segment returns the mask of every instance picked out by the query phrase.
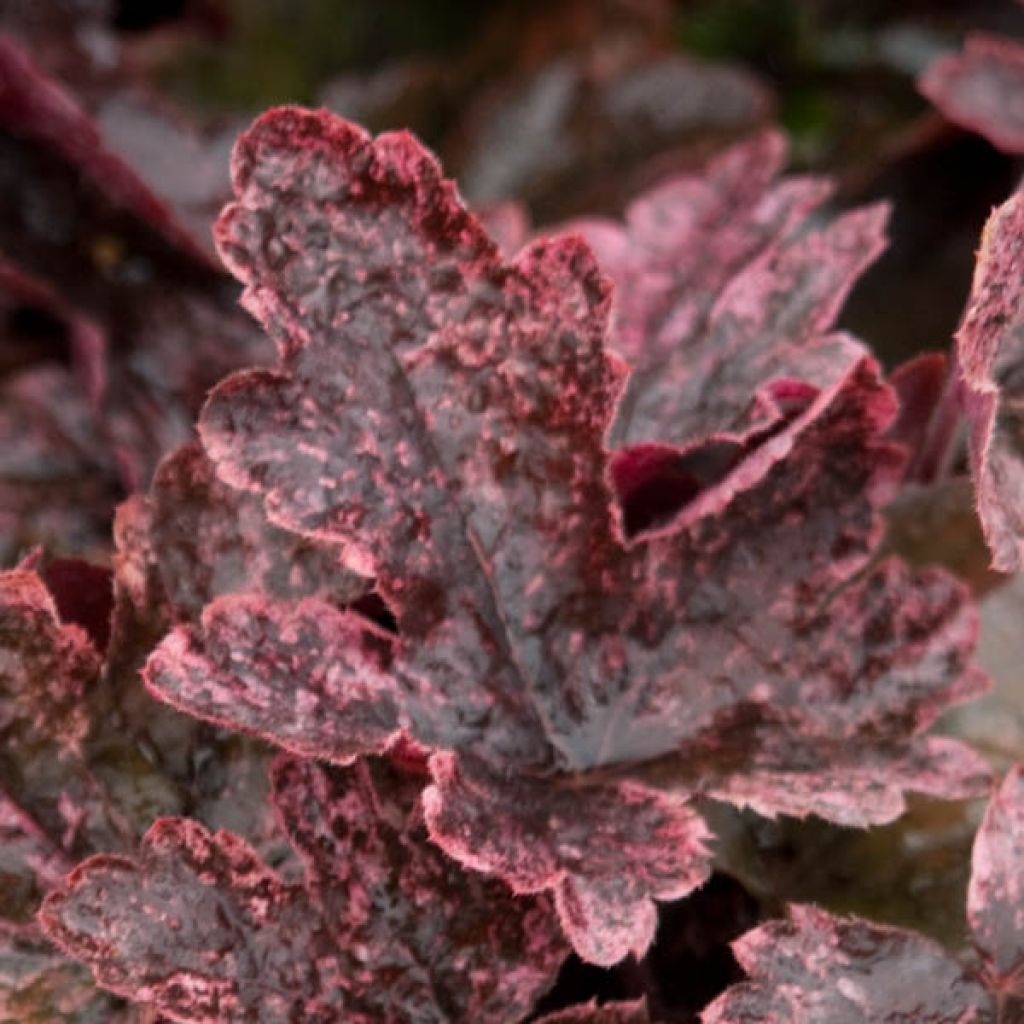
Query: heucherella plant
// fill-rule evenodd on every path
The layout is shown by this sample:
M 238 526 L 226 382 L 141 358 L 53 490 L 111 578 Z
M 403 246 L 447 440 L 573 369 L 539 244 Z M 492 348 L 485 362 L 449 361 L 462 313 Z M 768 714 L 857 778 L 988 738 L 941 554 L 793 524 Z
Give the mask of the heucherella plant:
M 678 176 L 637 199 L 622 222 L 581 219 L 504 256 L 423 146 L 406 132 L 373 137 L 336 115 L 287 107 L 266 112 L 238 141 L 232 163 L 235 196 L 214 232 L 222 259 L 245 286 L 243 303 L 276 345 L 277 364 L 233 373 L 212 390 L 199 418 L 197 439 L 166 456 L 147 491 L 118 509 L 115 607 L 109 646 L 72 624 L 33 565 L 0 579 L 0 652 L 21 674 L 0 678 L 0 727 L 33 736 L 54 693 L 74 705 L 58 751 L 39 747 L 38 772 L 52 761 L 79 787 L 30 785 L 0 758 L 0 796 L 39 791 L 34 806 L 9 816 L 43 909 L 15 953 L 47 957 L 37 929 L 91 970 L 99 985 L 173 1021 L 520 1021 L 532 1014 L 571 950 L 597 966 L 644 954 L 656 934 L 657 902 L 684 898 L 710 875 L 715 838 L 702 812 L 710 801 L 863 827 L 897 819 L 909 791 L 956 799 L 988 792 L 989 769 L 966 745 L 927 730 L 945 708 L 983 692 L 987 681 L 972 663 L 977 621 L 969 595 L 953 577 L 881 554 L 881 509 L 903 484 L 919 433 L 907 426 L 908 369 L 888 383 L 864 343 L 834 327 L 846 294 L 884 246 L 884 206 L 827 216 L 828 182 L 781 175 L 785 143 L 772 131 L 733 146 L 700 173 Z M 238 780 L 265 779 L 263 745 L 244 746 L 207 816 L 203 793 L 152 788 L 156 820 L 140 840 L 140 804 L 108 793 L 89 765 L 96 722 L 110 702 L 132 692 L 140 667 L 162 728 L 248 734 L 283 749 L 269 765 L 269 789 L 239 825 L 221 824 Z M 556 1011 L 545 1022 L 645 1022 L 647 1004 L 632 1000 Z

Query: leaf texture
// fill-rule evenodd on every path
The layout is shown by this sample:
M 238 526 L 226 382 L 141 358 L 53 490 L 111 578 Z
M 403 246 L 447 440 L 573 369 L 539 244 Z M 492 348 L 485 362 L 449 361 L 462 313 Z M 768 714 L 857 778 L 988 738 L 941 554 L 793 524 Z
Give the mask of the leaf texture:
M 864 574 L 881 534 L 877 511 L 903 477 L 905 454 L 887 439 L 897 406 L 874 361 L 838 359 L 832 339 L 806 350 L 835 362 L 821 375 L 768 380 L 769 416 L 751 412 L 756 450 L 724 484 L 697 447 L 685 465 L 697 489 L 676 486 L 674 456 L 637 459 L 630 448 L 611 466 L 604 442 L 624 383 L 624 367 L 605 348 L 610 288 L 580 239 L 537 240 L 506 263 L 423 148 L 404 133 L 377 138 L 327 113 L 285 108 L 265 114 L 239 142 L 233 162 L 237 196 L 217 226 L 222 254 L 246 286 L 244 301 L 279 345 L 279 367 L 238 373 L 215 388 L 200 420 L 201 440 L 224 483 L 262 498 L 269 522 L 314 542 L 337 546 L 348 568 L 370 576 L 396 620 L 395 635 L 315 597 L 257 594 L 219 597 L 196 624 L 180 626 L 154 653 L 144 675 L 153 693 L 190 713 L 272 738 L 293 751 L 341 762 L 388 747 L 402 734 L 436 753 L 427 810 L 434 839 L 454 858 L 532 892 L 544 887 L 556 896 L 564 927 L 583 956 L 608 964 L 650 941 L 655 899 L 680 897 L 703 877 L 703 827 L 684 801 L 701 790 L 789 813 L 828 812 L 844 821 L 887 821 L 902 808 L 902 789 L 978 791 L 985 773 L 965 751 L 916 739 L 944 706 L 980 691 L 984 682 L 969 666 L 975 626 L 963 590 L 940 573 L 915 574 L 892 562 Z M 808 250 L 819 254 L 805 295 L 779 269 L 726 292 L 737 323 L 771 306 L 801 339 L 824 332 L 878 230 L 877 213 L 833 226 L 853 255 L 830 265 L 813 233 L 778 249 L 768 262 L 802 277 Z M 543 821 L 563 818 L 570 798 L 585 809 L 570 830 L 526 846 Z M 628 820 L 654 832 L 636 835 L 650 873 L 621 852 Z M 769 378 L 779 370 L 778 337 L 755 326 Z M 862 756 L 828 772 L 820 765 L 844 746 Z M 636 507 L 648 501 L 662 511 L 631 534 Z M 696 512 L 686 520 L 673 513 L 682 499 Z M 707 461 L 714 494 L 702 490 Z
M 745 935 L 733 945 L 734 954 L 751 979 L 728 990 L 702 1013 L 702 1024 L 821 1024 L 904 1024 L 996 1024 L 995 1004 L 981 982 L 938 944 L 913 933 L 854 918 L 837 918 L 814 907 L 792 906 L 788 920 L 771 922 Z
M 1024 872 L 1024 767 L 1013 766 L 990 800 L 974 843 L 966 913 L 980 964 L 959 961 L 937 944 L 914 933 L 853 918 L 838 918 L 814 907 L 791 906 L 788 920 L 770 922 L 740 937 L 732 949 L 750 979 L 728 990 L 703 1012 L 703 1024 L 743 1024 L 816 1021 L 859 1022 L 948 1022 L 956 1024 L 1013 1024 L 1024 1012 L 1024 945 L 1021 940 L 1021 922 L 1024 917 Z
M 963 382 L 965 407 L 970 426 L 970 454 L 979 514 L 995 568 L 1010 572 L 1021 567 L 1024 544 L 1024 467 L 1022 460 L 1020 408 L 1024 385 L 1020 367 L 1024 359 L 1024 258 L 1024 194 L 1019 191 L 991 214 L 983 233 L 970 298 L 956 338 L 958 361 Z
M 468 877 L 427 842 L 418 807 L 418 785 L 384 765 L 338 770 L 282 758 L 275 765 L 272 784 L 283 822 L 306 863 L 306 886 L 287 884 L 240 838 L 223 830 L 213 834 L 189 819 L 160 819 L 147 834 L 137 860 L 100 854 L 79 865 L 45 904 L 39 918 L 48 935 L 70 954 L 88 963 L 101 986 L 153 1007 L 171 1020 L 215 1024 L 305 1021 L 410 1024 L 471 1020 L 518 1021 L 553 979 L 566 952 L 549 907 L 539 901 L 515 901 L 500 885 Z
M 368 592 L 369 582 L 344 569 L 336 547 L 281 530 L 268 522 L 259 499 L 221 483 L 200 445 L 191 442 L 170 454 L 158 467 L 148 496 L 134 496 L 119 508 L 114 532 L 119 547 L 118 581 L 128 591 L 137 609 L 149 608 L 152 615 L 161 615 L 171 622 L 196 618 L 211 601 L 224 594 L 258 592 L 279 597 L 319 596 L 341 608 Z

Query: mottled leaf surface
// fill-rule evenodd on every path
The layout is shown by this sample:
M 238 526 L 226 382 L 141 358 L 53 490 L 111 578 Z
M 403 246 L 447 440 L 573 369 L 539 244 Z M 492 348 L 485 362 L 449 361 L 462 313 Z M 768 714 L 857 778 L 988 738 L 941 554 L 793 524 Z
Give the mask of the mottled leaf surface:
M 640 957 L 653 940 L 657 917 L 652 898 L 668 900 L 684 896 L 707 878 L 709 854 L 703 842 L 710 836 L 701 818 L 682 799 L 627 782 L 582 792 L 566 787 L 554 790 L 547 780 L 503 780 L 451 755 L 437 754 L 430 763 L 435 784 L 424 792 L 424 807 L 432 838 L 457 860 L 479 870 L 499 875 L 517 892 L 553 891 L 561 925 L 579 954 L 587 961 L 610 966 L 630 950 Z
M 1010 770 L 990 802 L 974 844 L 967 908 L 975 945 L 982 955 L 990 982 L 996 991 L 1013 993 L 1024 1000 L 1024 844 L 1024 771 L 1019 765 Z
M 145 837 L 137 860 L 101 854 L 82 862 L 68 878 L 64 889 L 49 895 L 39 917 L 48 936 L 71 955 L 88 963 L 102 986 L 139 1002 L 153 1004 L 173 1020 L 193 1022 L 291 1021 L 338 1021 L 344 1004 L 343 955 L 336 950 L 319 917 L 311 912 L 302 887 L 285 885 L 240 838 L 226 832 L 212 833 L 187 819 L 160 819 Z
M 1024 548 L 1024 471 L 1021 406 L 1024 387 L 1024 193 L 1018 192 L 992 213 L 982 236 L 971 294 L 957 337 L 957 354 L 965 392 L 965 406 L 970 425 L 970 452 L 979 514 L 996 569 L 1012 571 L 1021 567 Z
M 52 744 L 57 748 L 73 751 L 83 738 L 87 725 L 85 694 L 100 668 L 100 659 L 84 631 L 76 626 L 63 626 L 59 623 L 55 604 L 41 579 L 34 572 L 14 571 L 0 575 L 0 734 L 4 741 L 4 753 L 12 758 L 25 755 L 41 744 Z
M 503 883 L 466 872 L 429 842 L 419 802 L 422 778 L 404 773 L 384 759 L 367 759 L 350 769 L 328 769 L 307 761 L 280 758 L 273 771 L 275 798 L 285 826 L 307 864 L 307 885 L 339 947 L 352 952 L 350 985 L 368 1019 L 428 1023 L 438 1021 L 516 1021 L 527 1015 L 538 997 L 550 986 L 568 950 L 547 899 L 514 897 Z
M 959 961 L 934 942 L 916 934 L 854 918 L 838 918 L 813 907 L 792 906 L 788 921 L 773 921 L 746 934 L 733 945 L 734 953 L 750 979 L 728 990 L 702 1013 L 703 1024 L 822 1024 L 904 1024 L 997 1024 L 996 1004 L 982 983 Z
M 163 642 L 146 664 L 145 681 L 155 694 L 187 711 L 201 710 L 204 717 L 259 735 L 268 735 L 287 748 L 306 756 L 325 756 L 344 764 L 361 755 L 385 750 L 397 739 L 405 722 L 401 709 L 403 695 L 387 667 L 391 657 L 391 640 L 363 618 L 311 598 L 294 605 L 251 595 L 219 598 L 203 611 L 201 629 L 178 628 Z
M 725 471 L 722 500 L 757 480 L 774 461 L 765 451 L 751 462 L 753 435 L 784 426 L 785 411 L 764 386 L 777 379 L 795 379 L 820 387 L 833 383 L 865 350 L 856 340 L 829 332 L 851 286 L 882 249 L 886 210 L 878 206 L 837 217 L 832 223 L 810 229 L 806 221 L 831 192 L 827 182 L 808 178 L 778 179 L 786 151 L 780 135 L 767 133 L 731 149 L 710 164 L 704 173 L 672 179 L 633 202 L 623 223 L 587 219 L 568 226 L 583 233 L 617 286 L 611 345 L 628 359 L 633 371 L 611 432 L 616 445 L 655 442 L 688 448 L 708 438 L 749 447 Z
M 538 1020 L 536 1024 L 648 1024 L 650 1019 L 643 999 L 631 1002 L 606 1003 L 599 1006 L 595 1003 L 570 1008 L 546 1015 Z
M 383 764 L 341 771 L 283 758 L 275 765 L 273 786 L 282 820 L 306 864 L 306 886 L 285 884 L 239 837 L 223 830 L 214 834 L 189 819 L 160 819 L 145 837 L 137 860 L 103 855 L 84 861 L 46 902 L 39 918 L 48 935 L 71 955 L 89 964 L 101 985 L 179 1021 L 215 1024 L 304 1021 L 415 1024 L 472 1020 L 519 1021 L 553 980 L 566 951 L 549 906 L 537 900 L 515 900 L 501 884 L 469 877 L 428 843 L 418 806 L 419 781 Z
M 164 616 L 172 620 L 196 619 L 204 607 L 221 594 L 256 592 L 281 598 L 317 596 L 343 607 L 367 592 L 368 582 L 343 568 L 336 547 L 281 530 L 267 521 L 261 501 L 220 481 L 201 447 L 194 442 L 175 450 L 157 469 L 148 496 L 134 496 L 119 509 L 115 530 L 119 551 L 118 578 L 139 608 L 151 608 L 155 614 L 165 604 Z
M 268 520 L 295 534 L 340 547 L 346 566 L 369 575 L 398 623 L 395 636 L 311 596 L 296 604 L 262 595 L 218 598 L 199 624 L 174 631 L 145 670 L 151 691 L 192 714 L 266 735 L 297 752 L 340 760 L 389 746 L 401 731 L 420 745 L 464 756 L 476 788 L 455 787 L 459 763 L 440 757 L 427 807 L 434 838 L 456 859 L 531 891 L 546 888 L 556 895 L 564 926 L 583 955 L 607 964 L 650 941 L 655 899 L 680 896 L 700 878 L 703 831 L 684 800 L 701 786 L 697 765 L 727 791 L 729 778 L 793 770 L 802 775 L 803 813 L 844 804 L 819 756 L 853 739 L 867 763 L 852 786 L 858 794 L 883 785 L 877 765 L 900 764 L 886 801 L 860 808 L 861 820 L 885 820 L 900 807 L 897 787 L 931 789 L 947 767 L 955 792 L 973 791 L 983 782 L 968 755 L 933 757 L 912 740 L 946 704 L 973 695 L 981 683 L 968 669 L 974 627 L 962 590 L 943 574 L 913 574 L 892 563 L 861 577 L 879 541 L 878 506 L 890 497 L 905 470 L 903 451 L 886 440 L 897 406 L 871 359 L 835 359 L 845 340 L 811 350 L 830 361 L 821 377 L 773 380 L 762 390 L 771 415 L 748 409 L 756 451 L 710 496 L 698 485 L 685 520 L 668 512 L 629 542 L 630 500 L 619 518 L 604 440 L 622 388 L 623 366 L 605 350 L 609 287 L 579 238 L 536 241 L 507 263 L 442 178 L 435 159 L 408 135 L 369 136 L 332 115 L 283 108 L 264 115 L 240 141 L 233 160 L 237 201 L 217 226 L 222 253 L 246 286 L 244 302 L 267 328 L 282 354 L 278 368 L 238 373 L 215 388 L 199 422 L 202 441 L 224 483 L 262 497 Z M 878 214 L 869 211 L 775 249 L 744 291 L 729 285 L 723 297 L 737 324 L 772 308 L 792 330 L 792 347 L 828 329 L 840 297 L 877 239 Z M 499 838 L 537 833 L 539 821 L 560 816 L 571 792 L 589 832 L 517 849 Z M 670 768 L 668 805 L 620 785 L 639 765 Z M 635 834 L 650 872 L 622 853 L 625 817 L 638 813 L 652 835 Z M 662 482 L 649 463 L 629 464 L 644 493 Z M 789 272 L 810 275 L 806 294 L 793 286 Z M 825 258 L 831 238 L 850 259 Z M 520 784 L 539 796 L 529 805 L 515 795 Z
M 962 52 L 943 56 L 932 62 L 919 79 L 918 85 L 922 93 L 951 121 L 981 135 L 1002 150 L 1014 154 L 1024 153 L 1024 46 L 1010 39 L 979 32 L 968 37 Z

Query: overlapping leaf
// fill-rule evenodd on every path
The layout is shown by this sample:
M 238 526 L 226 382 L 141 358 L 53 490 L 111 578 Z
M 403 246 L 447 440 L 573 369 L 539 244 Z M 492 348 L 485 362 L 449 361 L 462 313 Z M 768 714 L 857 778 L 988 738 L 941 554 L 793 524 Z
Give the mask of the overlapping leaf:
M 633 1002 L 608 1003 L 600 1006 L 593 1004 L 565 1009 L 545 1016 L 539 1019 L 537 1024 L 646 1024 L 650 1021 L 643 999 Z
M 962 52 L 941 57 L 931 63 L 920 78 L 918 85 L 923 94 L 934 103 L 946 118 L 983 136 L 1000 149 L 1015 154 L 1024 153 L 1024 46 L 1006 38 L 979 32 L 969 36 Z
M 710 439 L 719 450 L 699 506 L 683 513 L 689 519 L 719 508 L 737 490 L 754 485 L 784 452 L 789 416 L 769 385 L 776 379 L 794 379 L 823 388 L 835 382 L 865 351 L 856 339 L 830 332 L 847 292 L 884 247 L 885 207 L 870 207 L 838 217 L 823 227 L 809 229 L 808 221 L 832 190 L 827 182 L 811 178 L 779 178 L 786 148 L 779 134 L 765 133 L 724 153 L 703 174 L 675 178 L 634 200 L 623 224 L 597 219 L 574 221 L 569 228 L 583 233 L 617 286 L 611 345 L 629 360 L 633 371 L 610 437 L 616 445 L 656 442 L 699 453 Z
M 215 599 L 198 626 L 179 627 L 152 656 L 145 677 L 155 694 L 199 716 L 270 736 L 291 749 L 340 761 L 389 745 L 401 730 L 429 748 L 459 752 L 461 762 L 437 755 L 427 807 L 436 841 L 464 864 L 502 876 L 519 890 L 555 890 L 565 926 L 583 955 L 608 964 L 650 939 L 653 897 L 680 896 L 703 875 L 703 827 L 684 799 L 702 789 L 773 811 L 831 813 L 844 821 L 887 821 L 900 811 L 903 789 L 975 792 L 985 776 L 981 763 L 959 747 L 914 738 L 946 704 L 977 693 L 981 681 L 968 667 L 974 627 L 960 587 L 941 573 L 913 574 L 890 562 L 859 578 L 878 541 L 876 506 L 890 494 L 904 468 L 900 451 L 884 440 L 896 407 L 871 360 L 844 361 L 821 380 L 776 380 L 764 391 L 785 413 L 785 429 L 758 435 L 770 457 L 711 514 L 669 528 L 671 508 L 639 544 L 625 543 L 610 493 L 604 442 L 624 380 L 622 366 L 604 350 L 609 288 L 579 239 L 538 240 L 506 264 L 426 152 L 406 134 L 369 137 L 342 119 L 287 108 L 267 113 L 240 141 L 233 163 L 238 200 L 218 224 L 221 251 L 246 286 L 244 301 L 279 344 L 280 367 L 234 375 L 216 388 L 199 423 L 203 443 L 225 482 L 262 496 L 269 520 L 296 534 L 338 545 L 347 566 L 372 575 L 397 620 L 397 637 L 314 596 L 296 603 L 263 594 Z M 812 273 L 814 302 L 796 305 L 810 335 L 827 328 L 851 271 L 828 284 Z M 663 461 L 635 468 L 626 508 L 663 484 Z M 641 762 L 648 779 L 675 790 L 669 800 L 623 778 Z M 560 828 L 568 793 L 589 810 Z M 834 773 L 820 769 L 841 747 L 853 752 Z M 766 294 L 752 283 L 749 301 L 753 316 Z M 621 835 L 634 829 L 632 857 L 622 854 Z M 782 277 L 769 277 L 768 293 L 782 296 Z
M 1021 568 L 1024 543 L 1024 449 L 1022 445 L 1021 401 L 1024 396 L 1024 195 L 1019 191 L 992 213 L 983 233 L 971 294 L 957 337 L 957 355 L 963 382 L 966 411 L 970 424 L 970 451 L 979 515 L 997 570 L 1010 571 Z
M 1024 952 L 1020 923 L 1024 914 L 1024 771 L 1018 766 L 1012 768 L 991 800 L 975 841 L 967 907 L 973 941 L 981 960 L 981 970 L 956 958 L 937 944 L 917 934 L 853 918 L 843 919 L 811 907 L 791 906 L 789 920 L 772 922 L 744 935 L 732 948 L 750 979 L 728 990 L 703 1013 L 704 1024 L 772 1024 L 782 1020 L 800 1024 L 823 1021 L 895 1024 L 909 1020 L 926 1024 L 1012 1024 L 1024 1011 Z
M 368 592 L 368 582 L 344 569 L 336 547 L 284 531 L 267 521 L 260 500 L 220 482 L 200 445 L 191 443 L 170 454 L 158 467 L 148 496 L 134 496 L 119 509 L 115 529 L 119 552 L 118 578 L 138 609 L 146 608 L 170 622 L 196 618 L 216 596 L 233 593 L 260 592 L 279 597 L 319 596 L 341 608 Z
M 49 897 L 40 918 L 49 935 L 69 952 L 91 965 L 101 985 L 156 1008 L 172 1020 L 224 1024 L 254 1020 L 429 1024 L 469 1020 L 518 1021 L 551 982 L 566 951 L 545 902 L 515 900 L 500 883 L 471 878 L 428 843 L 418 807 L 418 784 L 386 764 L 362 765 L 343 771 L 282 758 L 274 770 L 275 798 L 285 826 L 306 863 L 306 886 L 286 885 L 240 838 L 224 831 L 213 834 L 186 819 L 161 819 L 149 833 L 137 861 L 101 855 L 83 863 L 68 878 L 65 889 Z

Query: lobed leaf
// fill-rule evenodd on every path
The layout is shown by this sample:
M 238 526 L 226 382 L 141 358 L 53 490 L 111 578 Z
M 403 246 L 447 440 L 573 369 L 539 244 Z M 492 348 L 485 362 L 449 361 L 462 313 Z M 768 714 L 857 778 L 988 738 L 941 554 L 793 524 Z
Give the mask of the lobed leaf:
M 657 917 L 653 899 L 679 899 L 703 882 L 709 874 L 710 854 L 704 844 L 709 835 L 703 821 L 683 798 L 658 793 L 630 781 L 587 790 L 555 789 L 548 780 L 500 779 L 468 761 L 438 753 L 430 760 L 434 784 L 423 792 L 424 809 L 431 836 L 450 856 L 469 867 L 503 878 L 515 892 L 552 891 L 562 926 L 577 952 L 588 962 L 609 966 L 631 951 L 641 957 L 653 940 Z
M 271 1021 L 337 1021 L 347 998 L 340 982 L 344 964 L 316 914 L 311 914 L 301 887 L 286 886 L 239 837 L 223 832 L 212 835 L 194 821 L 160 818 L 145 836 L 138 860 L 103 854 L 84 860 L 67 878 L 64 889 L 50 893 L 38 917 L 48 936 L 70 955 L 86 962 L 101 986 L 138 1002 L 152 1004 L 171 1020 L 228 1024 L 256 1019 Z
M 831 191 L 827 182 L 806 178 L 777 179 L 786 153 L 782 138 L 769 132 L 727 150 L 703 174 L 673 178 L 632 203 L 624 225 L 602 220 L 581 220 L 568 225 L 589 240 L 617 289 L 610 344 L 628 359 L 633 371 L 610 435 L 616 445 L 670 444 L 686 453 L 709 441 L 741 448 L 708 484 L 724 491 L 721 501 L 756 482 L 779 456 L 779 446 L 759 452 L 765 433 L 786 433 L 786 408 L 772 393 L 771 382 L 787 378 L 824 388 L 835 382 L 866 350 L 853 338 L 829 333 L 849 290 L 882 249 L 886 208 L 874 206 L 839 217 L 822 229 L 809 229 L 807 221 Z
M 389 747 L 400 734 L 436 752 L 427 809 L 433 836 L 455 858 L 524 889 L 553 891 L 571 940 L 584 956 L 607 964 L 650 942 L 654 899 L 681 896 L 703 877 L 703 827 L 685 803 L 691 793 L 716 787 L 739 801 L 860 821 L 889 820 L 902 806 L 902 789 L 948 787 L 961 794 L 985 785 L 979 764 L 959 747 L 916 740 L 944 706 L 978 692 L 981 678 L 968 669 L 975 629 L 963 590 L 941 573 L 910 573 L 892 562 L 865 573 L 882 531 L 876 511 L 903 478 L 905 454 L 886 439 L 897 405 L 871 359 L 839 360 L 819 377 L 771 380 L 761 392 L 770 415 L 749 410 L 751 453 L 723 484 L 706 438 L 682 455 L 697 492 L 664 484 L 674 456 L 635 459 L 629 448 L 611 470 L 604 441 L 623 382 L 623 367 L 604 349 L 609 288 L 578 238 L 535 242 L 506 263 L 425 151 L 406 134 L 370 138 L 339 117 L 285 108 L 265 114 L 239 142 L 233 165 L 237 195 L 217 227 L 223 255 L 246 286 L 244 303 L 265 325 L 282 353 L 278 368 L 238 373 L 215 388 L 200 420 L 201 439 L 223 482 L 261 497 L 269 520 L 287 531 L 340 548 L 346 566 L 375 576 L 378 592 L 396 617 L 397 636 L 315 598 L 220 597 L 197 625 L 177 629 L 154 653 L 145 674 L 153 693 L 195 715 L 260 733 L 297 752 L 341 761 Z M 768 254 L 747 308 L 730 285 L 730 323 L 757 322 L 762 299 L 800 339 L 825 331 L 877 225 L 877 214 L 858 214 L 828 230 L 846 256 L 829 262 L 812 234 Z M 588 808 L 568 835 L 543 835 L 540 823 L 564 817 L 568 800 Z M 651 496 L 661 511 L 630 535 L 634 506 Z M 643 855 L 639 866 L 622 855 L 622 834 L 632 829 Z M 841 746 L 849 749 L 842 773 L 820 768 Z M 803 350 L 815 356 L 849 351 L 841 340 Z M 778 337 L 766 342 L 764 372 L 778 366 Z M 790 270 L 809 285 L 787 306 Z M 665 804 L 648 786 L 675 789 Z M 610 488 L 622 492 L 622 521 Z
M 386 760 L 372 759 L 343 771 L 282 757 L 273 768 L 274 797 L 288 832 L 307 864 L 307 886 L 339 948 L 351 951 L 353 961 L 349 981 L 358 1005 L 370 1020 L 422 1022 L 478 1020 L 511 1022 L 521 1020 L 551 983 L 569 950 L 560 936 L 552 908 L 546 900 L 515 898 L 503 883 L 466 872 L 429 843 L 418 801 L 423 779 L 406 775 Z
M 221 483 L 200 445 L 191 442 L 167 456 L 156 471 L 148 496 L 133 496 L 119 508 L 114 532 L 118 543 L 118 577 L 137 607 L 172 621 L 197 618 L 205 606 L 219 596 L 234 593 L 259 592 L 282 598 L 316 596 L 341 607 L 366 594 L 369 582 L 343 569 L 337 548 L 284 531 L 268 522 L 259 499 Z
M 1012 994 L 1024 1000 L 1024 934 L 1021 925 L 1024 918 L 1024 771 L 1019 765 L 1012 767 L 990 801 L 974 844 L 971 876 L 967 899 L 967 913 L 975 944 L 983 958 L 989 983 L 995 991 Z
M 1012 154 L 1024 153 L 1024 46 L 1009 39 L 976 31 L 967 37 L 963 52 L 942 56 L 932 62 L 918 79 L 918 88 L 948 120 L 981 135 L 998 148 Z
M 272 771 L 275 799 L 285 826 L 306 863 L 306 886 L 285 884 L 240 837 L 222 830 L 214 834 L 189 819 L 160 819 L 146 835 L 137 860 L 100 854 L 80 864 L 46 901 L 38 919 L 51 940 L 92 969 L 100 985 L 159 1011 L 169 1019 L 194 1024 L 306 1021 L 411 1024 L 477 1019 L 511 1023 L 521 1019 L 553 979 L 566 952 L 549 907 L 540 901 L 514 900 L 500 884 L 469 878 L 428 843 L 418 808 L 418 785 L 385 765 L 338 771 L 282 757 Z
M 995 569 L 1011 572 L 1021 566 L 1024 531 L 1024 467 L 1021 455 L 1020 405 L 1024 383 L 1020 368 L 1024 357 L 1024 321 L 1022 245 L 1024 238 L 1024 193 L 1019 191 L 991 214 L 983 233 L 970 298 L 956 337 L 958 362 L 963 383 L 966 413 L 970 427 L 970 455 L 980 517 Z
M 904 1024 L 996 1024 L 995 1005 L 982 983 L 938 944 L 914 933 L 853 918 L 838 918 L 811 906 L 792 906 L 787 920 L 770 922 L 739 938 L 732 949 L 750 979 L 728 990 L 703 1011 L 702 1024 L 820 1024 Z
M 387 669 L 391 659 L 390 638 L 360 616 L 309 598 L 295 606 L 256 596 L 226 596 L 210 604 L 203 613 L 201 631 L 181 626 L 168 636 L 150 658 L 143 674 L 147 686 L 156 696 L 191 713 L 259 735 L 270 736 L 286 748 L 307 756 L 325 756 L 343 765 L 363 754 L 384 751 L 397 739 L 404 724 L 399 687 Z

